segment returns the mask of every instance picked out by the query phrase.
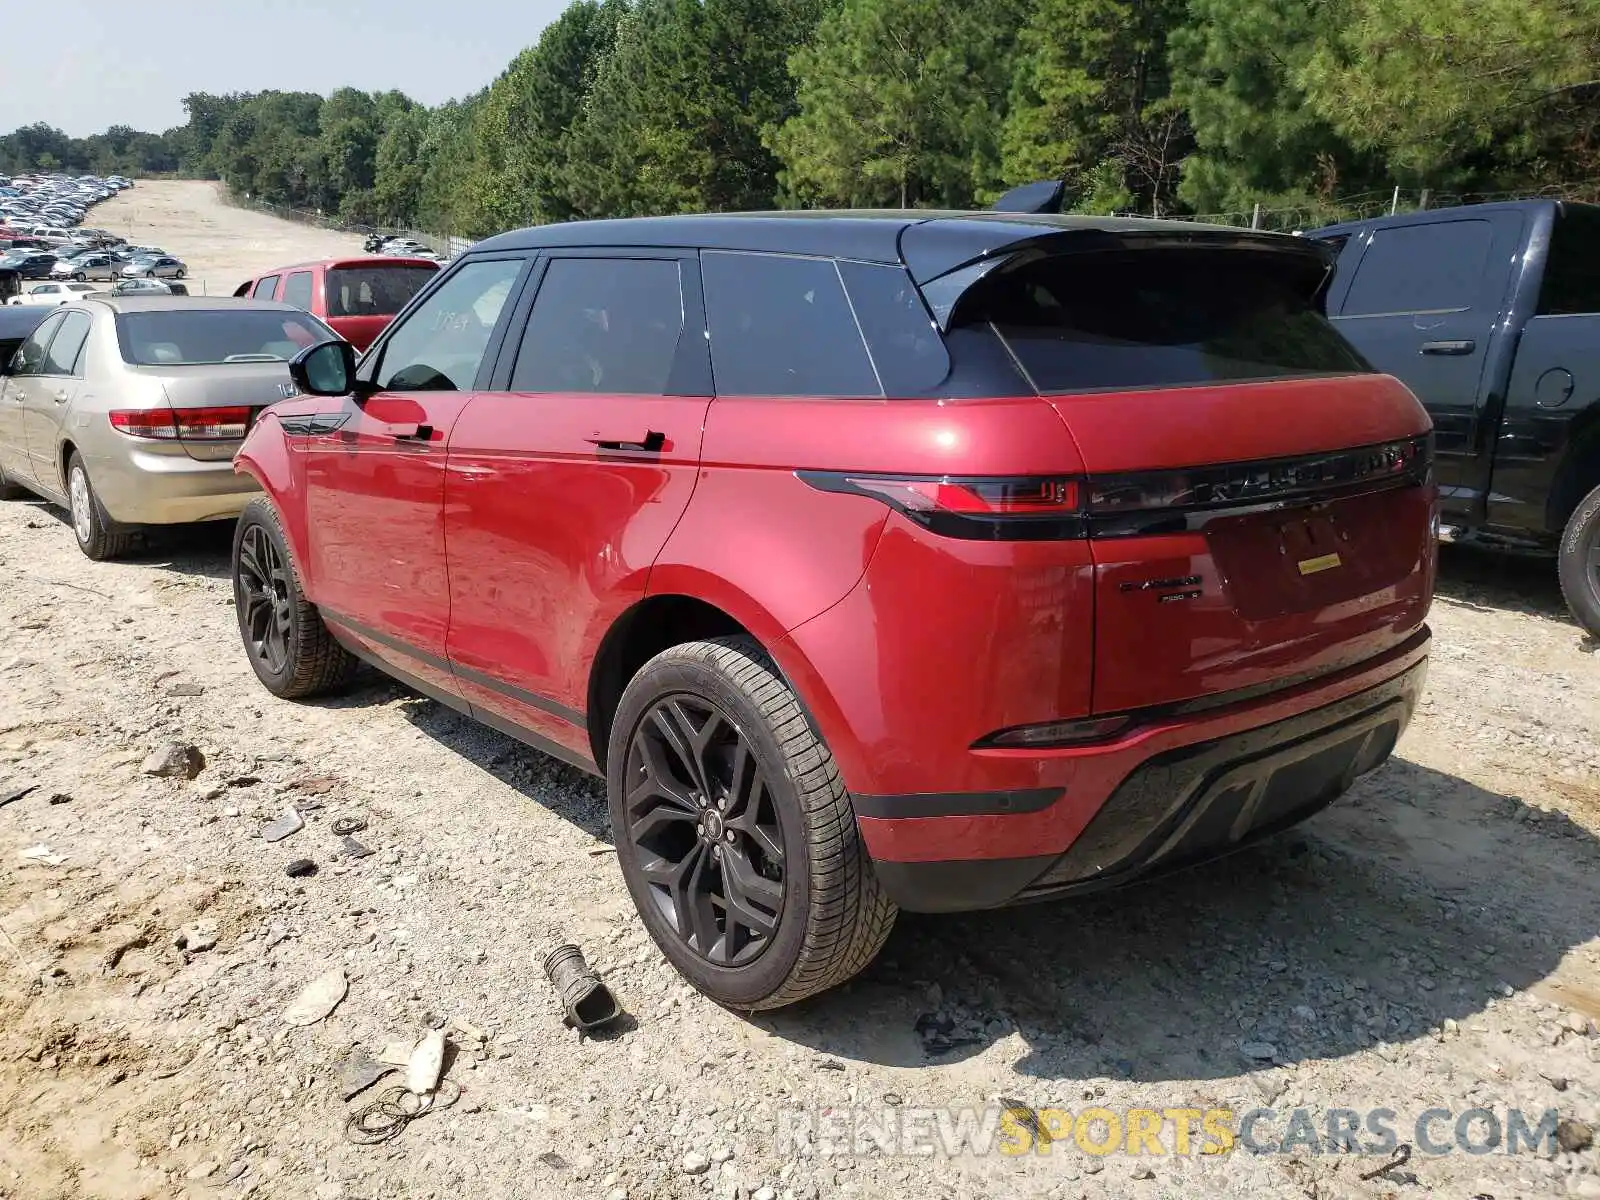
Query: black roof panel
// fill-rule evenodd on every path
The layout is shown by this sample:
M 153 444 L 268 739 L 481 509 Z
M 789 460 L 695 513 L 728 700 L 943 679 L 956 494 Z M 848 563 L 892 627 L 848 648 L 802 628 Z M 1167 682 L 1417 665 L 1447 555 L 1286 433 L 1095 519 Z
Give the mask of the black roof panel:
M 717 249 L 827 256 L 887 263 L 902 262 L 902 234 L 915 226 L 923 265 L 905 258 L 919 279 L 1020 241 L 1066 231 L 1097 231 L 1108 234 L 1165 233 L 1187 237 L 1225 232 L 1234 237 L 1250 232 L 1189 222 L 1143 218 L 925 210 L 799 210 L 776 212 L 704 214 L 555 223 L 496 235 L 472 246 L 471 254 L 555 248 L 611 247 Z M 1280 242 L 1290 240 L 1278 235 L 1251 235 Z M 934 260 L 947 265 L 935 270 Z

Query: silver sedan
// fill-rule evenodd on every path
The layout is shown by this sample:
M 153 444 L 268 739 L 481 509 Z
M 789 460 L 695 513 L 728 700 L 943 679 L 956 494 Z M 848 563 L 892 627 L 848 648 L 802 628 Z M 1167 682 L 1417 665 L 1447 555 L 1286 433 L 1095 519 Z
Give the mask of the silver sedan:
M 120 273 L 123 278 L 168 278 L 183 279 L 187 272 L 186 264 L 171 255 L 158 255 L 160 256 L 136 257 L 123 267 Z
M 29 491 L 70 510 L 78 545 L 92 560 L 112 559 L 128 549 L 139 527 L 235 518 L 255 490 L 253 482 L 232 470 L 232 457 L 260 409 L 295 392 L 287 361 L 305 347 L 337 337 L 320 319 L 290 306 L 266 301 L 173 296 L 101 296 L 53 311 L 26 339 L 0 373 L 0 496 Z

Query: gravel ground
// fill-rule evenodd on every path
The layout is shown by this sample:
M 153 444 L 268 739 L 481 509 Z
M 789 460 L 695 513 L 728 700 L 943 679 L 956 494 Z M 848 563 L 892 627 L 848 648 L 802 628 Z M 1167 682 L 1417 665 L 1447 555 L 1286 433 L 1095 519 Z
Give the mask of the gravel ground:
M 360 236 L 305 226 L 225 203 L 218 183 L 149 179 L 95 207 L 85 218 L 85 223 L 127 238 L 131 244 L 156 244 L 185 262 L 188 272 L 185 282 L 193 295 L 230 295 L 240 283 L 274 267 L 362 251 Z
M 1563 613 L 1551 571 L 1445 550 L 1429 695 L 1394 761 L 1303 828 L 1224 862 L 1136 890 L 1073 904 L 937 919 L 905 916 L 878 962 L 851 985 L 792 1010 L 747 1019 L 701 1000 L 663 963 L 636 922 L 610 850 L 600 787 L 372 674 L 344 699 L 303 706 L 274 700 L 259 687 L 238 649 L 222 529 L 177 534 L 113 565 L 83 559 L 60 515 L 29 501 L 0 505 L 0 1197 L 1600 1197 L 1600 661 Z M 1562 1144 L 1511 1154 L 1425 1153 L 1369 1180 L 1385 1153 L 1086 1153 L 1053 1111 L 1036 1119 L 1065 1133 L 1042 1153 L 837 1154 L 830 1121 L 900 1122 L 902 1151 L 933 1108 L 993 1113 L 999 1103 L 1081 1112 L 1272 1107 L 1258 1143 L 1293 1140 L 1295 1109 L 1324 1132 L 1331 1110 L 1391 1109 L 1398 1142 L 1436 1107 L 1449 1111 L 1430 1128 L 1448 1146 L 1457 1113 L 1556 1114 Z M 375 1145 L 352 1144 L 346 1120 L 396 1079 L 343 1098 L 351 1063 L 441 1024 L 449 1037 L 444 1076 L 459 1099 Z M 294 242 L 304 231 L 216 206 L 207 188 L 173 185 L 168 249 L 242 274 L 319 251 Z M 566 1030 L 536 962 L 556 937 L 580 943 L 629 1013 L 620 1031 L 589 1039 Z M 288 1024 L 284 1011 L 313 978 L 341 971 L 349 992 L 325 1019 Z M 361 816 L 373 855 L 337 857 L 335 818 Z M 199 773 L 154 776 L 163 746 L 195 746 Z M 279 843 L 260 830 L 293 804 L 306 826 Z M 207 228 L 211 260 L 179 236 Z M 159 189 L 143 184 L 117 203 L 142 204 Z M 320 868 L 290 878 L 291 860 L 309 858 Z

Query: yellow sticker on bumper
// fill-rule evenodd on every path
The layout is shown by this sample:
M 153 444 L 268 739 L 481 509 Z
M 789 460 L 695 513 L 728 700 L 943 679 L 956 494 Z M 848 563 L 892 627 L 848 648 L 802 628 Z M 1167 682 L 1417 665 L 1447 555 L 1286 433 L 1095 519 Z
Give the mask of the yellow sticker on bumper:
M 1297 562 L 1299 572 L 1303 577 L 1342 566 L 1342 560 L 1337 552 L 1306 559 Z

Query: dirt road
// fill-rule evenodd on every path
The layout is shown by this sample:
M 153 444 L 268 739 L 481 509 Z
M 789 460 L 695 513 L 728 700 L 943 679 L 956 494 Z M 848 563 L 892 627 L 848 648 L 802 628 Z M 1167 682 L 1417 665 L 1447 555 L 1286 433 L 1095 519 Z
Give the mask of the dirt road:
M 92 209 L 85 223 L 127 238 L 132 245 L 156 245 L 186 262 L 189 271 L 186 282 L 194 294 L 229 295 L 241 283 L 265 270 L 293 263 L 361 251 L 360 237 L 302 225 L 226 204 L 217 183 L 192 181 L 146 180 Z
M 0 792 L 34 787 L 0 814 L 0 1198 L 157 1197 L 718 1197 L 1005 1198 L 1014 1197 L 1600 1197 L 1600 1036 L 1600 662 L 1561 611 L 1551 571 L 1446 553 L 1428 698 L 1393 762 L 1303 829 L 1220 864 L 1102 900 L 951 918 L 903 917 L 881 959 L 853 985 L 793 1010 L 747 1019 L 700 1000 L 666 967 L 642 934 L 617 873 L 598 785 L 373 675 L 341 700 L 307 705 L 276 702 L 257 685 L 238 649 L 222 530 L 169 538 L 124 564 L 82 559 L 59 513 L 20 501 L 0 506 Z M 442 1023 L 452 1042 L 446 1073 L 461 1097 L 374 1146 L 351 1143 L 346 1119 L 391 1082 L 342 1100 L 346 1061 Z M 319 236 L 213 206 L 202 188 L 172 188 L 172 225 L 148 232 L 183 255 L 185 231 L 207 230 L 214 262 L 241 271 L 319 252 L 296 238 Z M 624 1032 L 587 1041 L 563 1029 L 535 955 L 553 934 L 581 943 L 634 1018 Z M 989 1153 L 835 1153 L 838 1116 L 865 1118 L 906 1152 L 969 1109 L 978 1130 L 1014 1100 L 1059 1139 L 1012 1138 Z M 1411 1160 L 1367 1181 L 1389 1156 L 1319 1152 L 1350 1109 L 1366 1146 L 1371 1109 L 1383 1109 Z M 1192 1140 L 1170 1125 L 1137 1153 L 1096 1154 L 1139 1110 L 1196 1110 Z M 1218 1110 L 1273 1109 L 1230 1154 L 1198 1154 L 1200 1120 Z M 337 967 L 349 991 L 329 1018 L 302 1028 L 282 1017 L 303 986 Z M 148 754 L 171 742 L 197 747 L 206 763 L 193 781 L 145 773 Z M 1553 1113 L 1540 1151 L 1505 1152 L 1514 1108 L 1531 1128 Z M 355 815 L 371 858 L 335 857 L 334 820 Z M 275 844 L 260 831 L 293 804 L 306 827 Z M 284 874 L 298 857 L 319 865 L 309 878 Z

